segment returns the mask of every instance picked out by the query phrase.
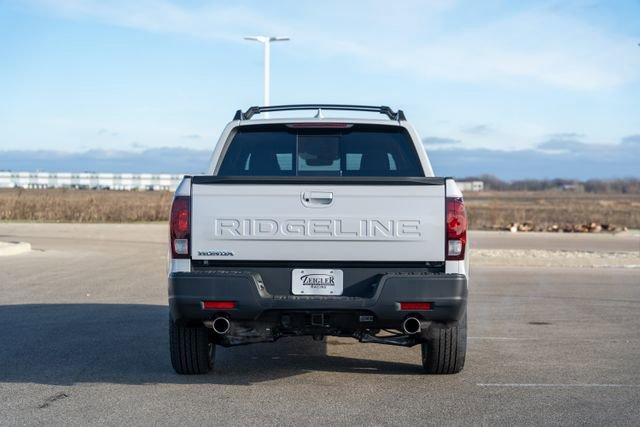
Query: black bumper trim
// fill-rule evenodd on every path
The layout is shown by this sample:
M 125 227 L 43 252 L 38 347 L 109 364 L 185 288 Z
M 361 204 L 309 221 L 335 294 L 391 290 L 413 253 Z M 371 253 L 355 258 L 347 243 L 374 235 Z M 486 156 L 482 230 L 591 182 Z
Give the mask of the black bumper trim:
M 433 308 L 428 311 L 423 311 L 416 313 L 425 320 L 448 322 L 460 319 L 466 308 L 467 292 L 467 277 L 459 274 L 400 273 L 391 273 L 383 275 L 372 298 L 274 295 L 269 294 L 259 275 L 251 272 L 243 271 L 216 271 L 211 272 L 174 273 L 169 276 L 169 303 L 171 316 L 174 321 L 191 321 L 211 319 L 220 313 L 202 309 L 202 300 L 231 300 L 237 302 L 237 309 L 224 311 L 231 320 L 249 321 L 259 319 L 265 312 L 278 311 L 284 312 L 295 311 L 364 311 L 372 313 L 376 318 L 376 325 L 395 326 L 411 313 L 399 310 L 399 301 L 428 301 L 433 303 Z

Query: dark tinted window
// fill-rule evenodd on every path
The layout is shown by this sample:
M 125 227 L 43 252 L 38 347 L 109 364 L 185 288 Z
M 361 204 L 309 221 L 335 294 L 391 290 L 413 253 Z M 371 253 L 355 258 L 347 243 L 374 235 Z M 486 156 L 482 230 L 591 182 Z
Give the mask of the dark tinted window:
M 332 129 L 290 128 L 284 125 L 270 126 L 251 125 L 244 128 L 240 128 L 230 144 L 224 157 L 219 172 L 219 176 L 368 176 L 377 177 L 392 176 L 413 177 L 424 176 L 417 155 L 409 136 L 403 128 L 388 126 L 354 125 L 349 128 Z

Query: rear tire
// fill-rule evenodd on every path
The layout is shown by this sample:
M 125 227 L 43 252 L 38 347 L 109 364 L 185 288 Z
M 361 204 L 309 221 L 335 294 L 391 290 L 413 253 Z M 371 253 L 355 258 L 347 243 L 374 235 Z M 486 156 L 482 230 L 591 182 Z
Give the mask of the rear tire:
M 426 333 L 425 340 L 421 345 L 422 349 L 422 364 L 426 373 L 431 374 L 453 374 L 458 373 L 463 369 L 465 361 L 467 340 L 467 316 L 466 311 L 462 318 L 457 322 L 449 324 L 432 324 Z
M 179 374 L 185 375 L 204 374 L 208 372 L 212 369 L 215 355 L 215 345 L 209 341 L 209 331 L 204 327 L 190 327 L 177 325 L 170 319 L 169 325 L 171 362 L 175 371 Z

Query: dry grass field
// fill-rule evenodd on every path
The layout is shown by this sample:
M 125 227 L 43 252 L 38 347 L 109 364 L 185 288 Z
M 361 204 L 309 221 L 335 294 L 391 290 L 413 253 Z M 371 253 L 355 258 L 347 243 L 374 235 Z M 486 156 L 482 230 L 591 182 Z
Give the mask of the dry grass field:
M 471 228 L 476 229 L 498 229 L 507 226 L 511 223 L 531 223 L 534 229 L 546 228 L 556 224 L 561 228 L 580 224 L 607 224 L 618 228 L 625 227 L 636 229 L 640 228 L 640 194 L 606 194 L 554 191 L 525 192 L 515 191 L 465 193 L 465 203 L 468 209 Z
M 168 192 L 149 192 L 49 189 L 38 190 L 10 189 L 0 191 L 0 220 L 22 221 L 57 222 L 102 222 L 106 223 L 164 221 L 168 218 L 172 194 Z
M 465 193 L 465 198 L 469 213 L 470 225 L 472 229 L 501 229 L 512 223 L 532 223 L 535 229 L 556 224 L 561 227 L 568 225 L 596 223 L 613 225 L 617 227 L 640 228 L 640 194 L 595 194 L 552 191 L 526 192 L 506 191 L 496 192 Z M 28 190 L 0 190 L 0 221 L 79 222 L 136 222 L 167 221 L 172 194 L 167 192 L 145 192 L 78 190 Z

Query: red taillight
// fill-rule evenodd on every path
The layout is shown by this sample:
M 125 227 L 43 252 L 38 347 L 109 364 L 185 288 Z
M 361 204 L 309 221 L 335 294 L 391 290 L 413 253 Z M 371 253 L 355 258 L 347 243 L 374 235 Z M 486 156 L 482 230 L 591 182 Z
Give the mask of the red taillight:
M 464 204 L 462 198 L 446 198 L 446 231 L 447 235 L 446 244 L 446 260 L 463 260 L 465 253 L 467 226 L 467 219 Z
M 177 215 L 176 222 L 176 233 L 182 234 L 188 232 L 189 226 L 189 213 L 187 209 L 182 209 L 177 212 L 176 217 Z
M 405 311 L 424 311 L 431 310 L 432 306 L 432 302 L 401 302 L 400 305 L 400 310 Z
M 176 196 L 171 207 L 170 230 L 171 249 L 173 258 L 189 258 L 190 220 L 190 197 L 186 196 Z
M 238 304 L 234 301 L 203 301 L 202 304 L 203 309 L 210 310 L 216 309 L 217 310 L 224 310 L 235 309 Z

